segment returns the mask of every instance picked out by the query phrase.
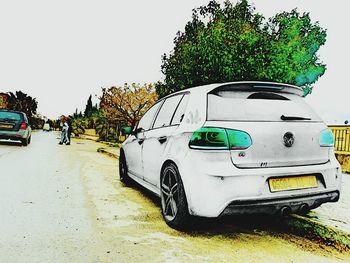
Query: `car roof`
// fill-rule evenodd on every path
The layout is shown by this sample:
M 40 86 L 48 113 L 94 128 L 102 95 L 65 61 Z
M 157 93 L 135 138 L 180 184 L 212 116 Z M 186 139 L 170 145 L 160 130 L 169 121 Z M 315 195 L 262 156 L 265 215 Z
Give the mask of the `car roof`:
M 0 111 L 5 112 L 17 113 L 22 114 L 26 114 L 24 112 L 16 111 L 5 109 L 0 109 Z
M 283 83 L 274 82 L 258 81 L 236 81 L 238 82 L 215 83 L 206 85 L 198 86 L 186 89 L 172 93 L 162 99 L 178 94 L 186 92 L 194 92 L 200 95 L 201 93 L 205 95 L 210 92 L 217 88 L 225 87 L 229 87 L 234 90 L 236 88 L 242 91 L 242 86 L 246 85 L 247 87 L 252 86 L 250 87 L 258 86 L 257 90 L 264 90 L 268 89 L 271 91 L 277 91 L 285 89 L 288 89 L 288 92 L 301 96 L 302 96 L 304 92 L 302 88 L 294 85 Z

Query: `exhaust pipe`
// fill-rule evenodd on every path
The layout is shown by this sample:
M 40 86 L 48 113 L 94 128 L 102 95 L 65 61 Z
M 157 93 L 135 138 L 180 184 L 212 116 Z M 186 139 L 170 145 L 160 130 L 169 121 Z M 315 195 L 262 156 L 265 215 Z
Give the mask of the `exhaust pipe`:
M 310 210 L 309 206 L 307 205 L 309 204 L 302 204 L 299 208 L 299 213 L 303 215 L 307 214 Z
M 281 216 L 286 217 L 292 213 L 292 209 L 288 206 L 285 206 L 281 208 L 280 212 Z

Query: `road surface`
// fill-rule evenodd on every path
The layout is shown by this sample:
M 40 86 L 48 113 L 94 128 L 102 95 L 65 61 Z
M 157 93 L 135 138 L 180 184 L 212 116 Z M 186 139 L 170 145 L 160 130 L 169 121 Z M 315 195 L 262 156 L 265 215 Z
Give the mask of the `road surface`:
M 86 140 L 74 140 L 70 146 L 58 145 L 58 133 L 35 132 L 32 136 L 32 142 L 27 148 L 13 143 L 0 143 L 0 206 L 1 210 L 0 225 L 0 262 L 10 263 L 23 262 L 210 262 L 339 262 L 350 261 L 349 251 L 340 251 L 324 244 L 291 234 L 278 225 L 278 220 L 258 217 L 238 218 L 230 218 L 215 220 L 200 220 L 195 230 L 188 232 L 179 232 L 167 227 L 160 215 L 159 200 L 139 187 L 125 187 L 118 180 L 117 161 L 96 151 L 101 145 L 95 142 Z

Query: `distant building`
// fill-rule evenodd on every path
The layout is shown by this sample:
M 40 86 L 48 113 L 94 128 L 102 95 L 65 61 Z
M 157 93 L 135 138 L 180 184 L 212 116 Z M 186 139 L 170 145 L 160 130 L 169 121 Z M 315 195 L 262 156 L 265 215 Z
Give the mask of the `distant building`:
M 4 109 L 8 107 L 7 106 L 8 94 L 4 93 L 0 93 L 0 109 Z

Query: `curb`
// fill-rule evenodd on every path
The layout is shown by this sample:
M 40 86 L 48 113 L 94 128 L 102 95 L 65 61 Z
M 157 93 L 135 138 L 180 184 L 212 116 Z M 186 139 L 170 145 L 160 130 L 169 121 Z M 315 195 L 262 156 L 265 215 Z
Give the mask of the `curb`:
M 102 147 L 101 147 L 97 149 L 97 152 L 105 154 L 109 156 L 110 157 L 117 159 L 119 159 L 119 155 L 114 153 L 110 152 L 104 148 Z
M 321 223 L 313 219 L 298 215 L 294 214 L 284 220 L 284 222 L 292 231 L 309 238 L 319 239 L 323 241 L 325 244 L 348 250 L 350 249 L 350 234 L 343 231 L 327 225 Z

